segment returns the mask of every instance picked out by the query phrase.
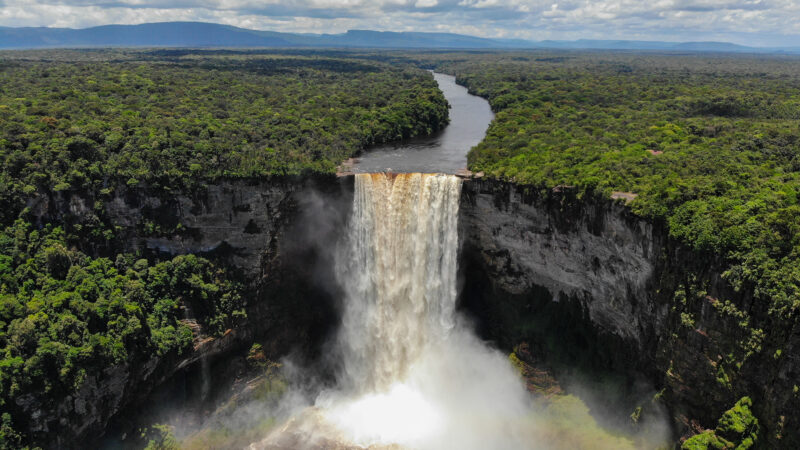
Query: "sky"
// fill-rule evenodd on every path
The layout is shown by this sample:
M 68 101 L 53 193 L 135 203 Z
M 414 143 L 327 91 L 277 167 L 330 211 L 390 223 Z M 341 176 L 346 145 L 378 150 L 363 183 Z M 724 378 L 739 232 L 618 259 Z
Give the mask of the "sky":
M 82 28 L 99 25 L 175 21 L 199 21 L 221 23 L 252 29 L 309 33 L 338 33 L 353 29 L 367 29 L 387 31 L 426 31 L 449 32 L 496 38 L 517 38 L 533 40 L 556 39 L 616 39 L 682 41 L 723 41 L 755 46 L 800 46 L 800 0 L 531 0 L 121 0 L 0 0 L 0 26 L 37 26 Z

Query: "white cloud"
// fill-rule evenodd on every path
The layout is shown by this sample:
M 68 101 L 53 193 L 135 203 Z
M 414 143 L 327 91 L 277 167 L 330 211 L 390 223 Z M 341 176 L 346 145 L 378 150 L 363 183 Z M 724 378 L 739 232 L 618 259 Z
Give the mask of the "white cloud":
M 537 40 L 591 38 L 616 39 L 655 39 L 679 41 L 702 40 L 724 40 L 753 45 L 800 45 L 800 2 L 795 0 L 572 0 L 415 0 L 0 0 L 0 26 L 45 26 L 78 28 L 111 23 L 132 24 L 159 21 L 188 20 L 217 22 L 249 28 L 296 32 L 342 32 L 352 28 L 387 30 L 449 31 L 491 37 L 512 37 Z

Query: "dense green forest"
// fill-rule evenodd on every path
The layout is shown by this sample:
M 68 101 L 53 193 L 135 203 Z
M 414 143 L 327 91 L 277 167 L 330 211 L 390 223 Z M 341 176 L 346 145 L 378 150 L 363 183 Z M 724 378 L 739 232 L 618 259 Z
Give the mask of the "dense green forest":
M 3 412 L 0 433 L 0 448 L 18 448 L 30 438 L 13 430 L 25 428 L 26 417 L 15 415 L 21 400 L 38 403 L 43 408 L 79 391 L 86 380 L 115 365 L 141 365 L 149 359 L 184 353 L 192 348 L 193 334 L 188 324 L 182 321 L 188 308 L 199 319 L 208 334 L 219 335 L 244 316 L 239 286 L 230 280 L 226 272 L 200 257 L 185 255 L 154 264 L 130 254 L 119 254 L 114 262 L 107 258 L 92 258 L 76 250 L 68 249 L 61 228 L 36 230 L 20 220 L 0 232 L 0 384 L 0 408 Z
M 800 96 L 800 60 L 788 58 L 729 57 L 708 55 L 588 54 L 530 54 L 435 56 L 427 61 L 453 74 L 474 93 L 487 97 L 497 114 L 485 140 L 468 154 L 471 171 L 538 187 L 572 186 L 580 192 L 613 196 L 628 200 L 634 213 L 667 223 L 671 235 L 700 251 L 726 256 L 731 263 L 724 275 L 733 286 L 753 289 L 757 297 L 769 302 L 773 313 L 793 318 L 800 307 Z
M 103 222 L 103 201 L 93 205 L 98 224 L 81 231 L 59 223 L 36 230 L 25 204 L 31 197 L 64 191 L 88 193 L 94 198 L 105 199 L 119 183 L 165 193 L 175 189 L 193 189 L 219 178 L 251 178 L 313 173 L 332 173 L 343 160 L 374 144 L 429 133 L 446 125 L 448 105 L 429 73 L 411 66 L 325 56 L 239 52 L 97 50 L 73 51 L 8 52 L 0 54 L 0 412 L 0 448 L 17 448 L 39 442 L 40 434 L 28 434 L 28 417 L 21 413 L 21 402 L 49 409 L 78 394 L 86 382 L 114 366 L 143 364 L 153 358 L 175 357 L 190 351 L 195 337 L 185 317 L 197 318 L 205 335 L 220 335 L 244 317 L 241 282 L 224 268 L 194 254 L 161 260 L 115 251 L 106 244 L 105 255 L 86 254 L 91 242 L 109 242 L 115 227 Z
M 447 104 L 423 66 L 451 73 L 474 93 L 488 98 L 497 115 L 484 141 L 468 154 L 471 171 L 529 186 L 546 194 L 557 186 L 584 196 L 614 197 L 627 203 L 633 212 L 665 227 L 671 238 L 696 252 L 700 264 L 721 264 L 724 281 L 756 302 L 747 309 L 720 298 L 712 307 L 738 320 L 735 345 L 719 364 L 719 385 L 731 390 L 738 372 L 756 353 L 779 360 L 787 334 L 797 327 L 800 304 L 800 61 L 796 58 L 686 54 L 545 52 L 370 52 L 137 50 L 0 52 L 0 412 L 0 448 L 30 444 L 25 417 L 16 413 L 15 399 L 35 397 L 40 401 L 58 401 L 77 391 L 89 376 L 111 365 L 191 350 L 193 335 L 182 319 L 190 307 L 209 334 L 220 334 L 243 318 L 241 287 L 224 267 L 192 255 L 159 260 L 118 252 L 108 255 L 91 255 L 82 245 L 114 230 L 101 222 L 90 236 L 56 223 L 38 230 L 31 225 L 25 201 L 34 194 L 76 190 L 107 197 L 118 183 L 162 190 L 196 187 L 215 179 L 333 172 L 339 163 L 369 145 L 431 132 L 447 123 Z M 690 325 L 707 292 L 688 272 L 673 300 L 683 324 Z M 721 421 L 718 435 L 707 431 L 689 443 L 700 446 L 734 441 Z M 725 414 L 756 410 L 757 395 Z
M 392 66 L 370 61 L 311 56 L 211 53 L 196 54 L 177 51 L 121 52 L 56 52 L 6 53 L 0 56 L 0 191 L 6 222 L 20 209 L 20 200 L 36 190 L 105 189 L 110 179 L 121 179 L 129 185 L 145 184 L 156 187 L 183 186 L 218 177 L 248 177 L 334 171 L 340 162 L 370 145 L 430 133 L 447 123 L 447 104 L 431 75 L 419 69 Z M 77 60 L 64 62 L 72 54 Z

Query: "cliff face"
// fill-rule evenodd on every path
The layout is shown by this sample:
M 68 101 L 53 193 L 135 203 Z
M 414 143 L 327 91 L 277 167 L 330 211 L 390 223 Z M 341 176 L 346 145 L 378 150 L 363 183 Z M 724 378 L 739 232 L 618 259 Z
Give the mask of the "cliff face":
M 763 428 L 762 438 L 770 447 L 793 448 L 800 446 L 799 432 L 800 326 L 772 322 L 746 289 L 735 291 L 720 276 L 722 264 L 715 255 L 698 255 L 669 240 L 663 228 L 633 215 L 622 203 L 596 198 L 577 198 L 568 187 L 544 193 L 509 183 L 472 179 L 463 184 L 459 222 L 462 245 L 462 306 L 477 316 L 483 334 L 509 349 L 524 341 L 535 356 L 576 364 L 641 373 L 655 385 L 682 434 L 714 426 L 720 414 L 745 395 L 753 396 L 754 408 Z M 352 177 L 322 178 L 225 181 L 192 191 L 165 193 L 141 187 L 118 186 L 109 197 L 93 198 L 77 192 L 62 192 L 32 199 L 28 206 L 39 223 L 89 224 L 101 220 L 119 227 L 112 244 L 93 243 L 96 254 L 105 252 L 110 244 L 118 250 L 137 251 L 154 256 L 198 252 L 240 272 L 248 287 L 247 321 L 215 340 L 195 326 L 195 349 L 190 354 L 135 362 L 107 369 L 100 377 L 89 379 L 77 394 L 58 405 L 41 405 L 33 398 L 18 398 L 17 403 L 29 411 L 38 432 L 53 436 L 52 446 L 66 446 L 102 433 L 110 419 L 142 403 L 152 389 L 179 373 L 197 371 L 197 362 L 215 360 L 243 348 L 259 337 L 272 344 L 265 350 L 276 357 L 297 346 L 312 348 L 326 337 L 336 319 L 332 251 L 352 204 Z
M 116 186 L 111 195 L 95 198 L 83 192 L 59 192 L 35 197 L 27 203 L 36 224 L 61 223 L 78 230 L 100 221 L 116 227 L 115 239 L 107 242 L 89 241 L 83 250 L 91 254 L 114 254 L 118 252 L 133 252 L 156 257 L 171 257 L 178 254 L 195 253 L 213 259 L 238 275 L 245 286 L 247 317 L 240 326 L 219 337 L 208 337 L 187 309 L 186 324 L 192 328 L 195 338 L 193 351 L 187 354 L 148 358 L 109 368 L 85 381 L 80 389 L 59 404 L 43 405 L 35 397 L 17 399 L 17 403 L 31 419 L 30 430 L 47 441 L 49 446 L 68 448 L 100 437 L 115 414 L 130 414 L 131 406 L 143 402 L 152 390 L 182 370 L 199 372 L 199 363 L 206 364 L 249 346 L 256 338 L 267 336 L 272 345 L 266 349 L 276 358 L 291 350 L 312 351 L 335 318 L 332 306 L 328 256 L 320 250 L 320 241 L 334 242 L 347 211 L 339 206 L 339 200 L 348 197 L 346 184 L 332 177 L 278 178 L 258 181 L 238 180 L 222 182 L 193 190 L 167 193 L 145 187 Z
M 791 448 L 798 443 L 798 404 L 795 384 L 800 370 L 797 359 L 797 326 L 772 323 L 765 317 L 765 306 L 756 303 L 746 289 L 734 290 L 720 276 L 722 264 L 718 256 L 697 254 L 668 239 L 665 229 L 632 215 L 621 202 L 596 198 L 578 198 L 566 187 L 543 193 L 527 187 L 502 182 L 472 179 L 464 184 L 461 212 L 464 259 L 464 305 L 478 316 L 485 334 L 509 348 L 525 341 L 544 358 L 644 374 L 660 392 L 680 434 L 714 427 L 717 417 L 743 395 L 752 396 L 764 430 L 762 439 L 772 447 Z
M 268 181 L 251 181 L 241 180 L 225 181 L 192 190 L 166 193 L 145 187 L 135 188 L 119 185 L 110 196 L 97 199 L 80 192 L 66 192 L 38 196 L 28 202 L 28 207 L 40 223 L 50 221 L 78 225 L 100 219 L 118 228 L 116 250 L 130 252 L 160 253 L 171 255 L 191 253 L 223 255 L 232 266 L 239 268 L 250 278 L 264 274 L 263 265 L 275 256 L 279 236 L 297 210 L 302 195 L 315 181 L 276 178 Z M 97 212 L 94 206 L 97 201 L 102 202 L 102 212 Z
M 493 285 L 509 294 L 522 295 L 536 287 L 546 289 L 555 301 L 562 299 L 576 299 L 598 329 L 629 342 L 638 350 L 645 350 L 645 337 L 653 328 L 663 328 L 668 306 L 658 302 L 654 293 L 653 281 L 663 243 L 651 224 L 630 216 L 620 204 L 569 205 L 569 194 L 558 194 L 546 203 L 537 202 L 533 196 L 514 186 L 482 181 L 466 182 L 463 199 L 462 220 L 467 247 L 478 251 Z

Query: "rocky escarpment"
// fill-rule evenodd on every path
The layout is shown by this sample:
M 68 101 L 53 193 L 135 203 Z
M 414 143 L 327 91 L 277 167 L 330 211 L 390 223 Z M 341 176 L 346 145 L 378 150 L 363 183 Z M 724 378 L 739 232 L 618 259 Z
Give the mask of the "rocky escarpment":
M 670 411 L 680 436 L 715 425 L 719 416 L 745 394 L 753 398 L 753 408 L 762 425 L 762 442 L 772 447 L 798 447 L 798 388 L 800 373 L 800 326 L 774 320 L 746 287 L 735 291 L 721 276 L 724 266 L 719 256 L 699 254 L 670 240 L 664 227 L 633 215 L 623 203 L 593 196 L 578 197 L 567 187 L 546 191 L 496 181 L 472 179 L 463 184 L 460 213 L 463 287 L 461 303 L 477 317 L 484 334 L 509 350 L 526 341 L 533 356 L 593 368 L 607 368 L 646 375 Z M 87 226 L 101 221 L 117 227 L 112 241 L 88 243 L 97 255 L 115 248 L 157 257 L 185 253 L 202 253 L 240 272 L 248 287 L 247 321 L 220 338 L 209 338 L 199 329 L 192 354 L 138 362 L 132 367 L 111 367 L 62 404 L 47 407 L 27 398 L 19 399 L 42 429 L 66 419 L 58 428 L 82 437 L 100 433 L 109 419 L 146 401 L 148 391 L 176 375 L 188 376 L 199 371 L 198 363 L 210 364 L 262 337 L 272 358 L 297 345 L 309 347 L 322 340 L 337 317 L 333 305 L 337 287 L 331 272 L 331 249 L 352 204 L 352 177 L 226 181 L 204 187 L 172 193 L 122 185 L 98 199 L 81 192 L 58 192 L 32 199 L 28 206 L 39 224 L 51 222 Z M 71 442 L 71 435 L 65 434 L 52 444 Z
M 512 295 L 524 295 L 535 287 L 546 290 L 554 301 L 577 301 L 589 319 L 599 330 L 621 339 L 637 351 L 644 350 L 648 344 L 644 339 L 655 328 L 663 328 L 667 313 L 667 304 L 658 304 L 655 292 L 654 277 L 663 245 L 661 238 L 652 225 L 627 213 L 625 207 L 619 204 L 597 204 L 589 205 L 569 204 L 568 194 L 556 191 L 550 204 L 536 203 L 536 195 L 511 186 L 479 181 L 466 183 L 462 222 L 468 247 L 478 250 L 487 270 L 487 276 L 494 286 Z
M 240 269 L 250 278 L 266 273 L 262 269 L 275 255 L 278 238 L 297 209 L 300 193 L 320 179 L 276 178 L 265 180 L 230 180 L 175 192 L 141 186 L 130 187 L 120 183 L 106 195 L 94 196 L 84 191 L 64 191 L 38 195 L 28 201 L 28 208 L 39 224 L 50 222 L 82 226 L 101 221 L 115 228 L 115 239 L 109 244 L 97 242 L 87 243 L 96 252 L 103 252 L 104 245 L 110 245 L 117 251 L 172 255 L 190 253 L 223 255 L 231 265 Z
M 572 365 L 641 373 L 661 392 L 658 396 L 670 410 L 679 436 L 713 427 L 719 415 L 744 395 L 752 396 L 763 430 L 762 441 L 773 447 L 792 448 L 798 443 L 798 382 L 797 327 L 786 323 L 776 324 L 767 317 L 765 305 L 757 303 L 746 289 L 735 290 L 720 277 L 724 266 L 719 257 L 691 251 L 670 239 L 664 227 L 633 215 L 622 202 L 588 195 L 579 199 L 568 186 L 547 191 L 497 181 L 473 179 L 464 184 L 461 212 L 465 280 L 462 304 L 479 318 L 485 334 L 507 348 L 527 341 L 538 356 Z
M 102 223 L 106 229 L 114 229 L 113 239 L 80 239 L 86 253 L 102 256 L 130 252 L 156 259 L 191 253 L 203 255 L 223 265 L 243 283 L 247 317 L 220 336 L 208 336 L 187 308 L 185 321 L 195 335 L 193 351 L 179 355 L 171 354 L 111 367 L 87 379 L 76 392 L 57 405 L 41 405 L 34 397 L 17 399 L 17 403 L 31 419 L 31 432 L 52 437 L 51 446 L 69 447 L 79 442 L 89 442 L 101 435 L 114 417 L 136 409 L 137 404 L 148 410 L 147 397 L 150 392 L 176 375 L 213 377 L 213 373 L 202 373 L 201 366 L 210 367 L 219 359 L 249 347 L 254 340 L 268 336 L 268 356 L 276 358 L 292 350 L 312 351 L 323 338 L 335 316 L 332 310 L 333 278 L 323 245 L 334 241 L 349 206 L 348 184 L 333 177 L 318 176 L 224 181 L 191 189 L 169 192 L 144 186 L 132 187 L 121 184 L 98 196 L 81 191 L 52 192 L 34 197 L 27 203 L 33 221 L 41 226 L 48 223 L 64 224 L 73 234 Z

